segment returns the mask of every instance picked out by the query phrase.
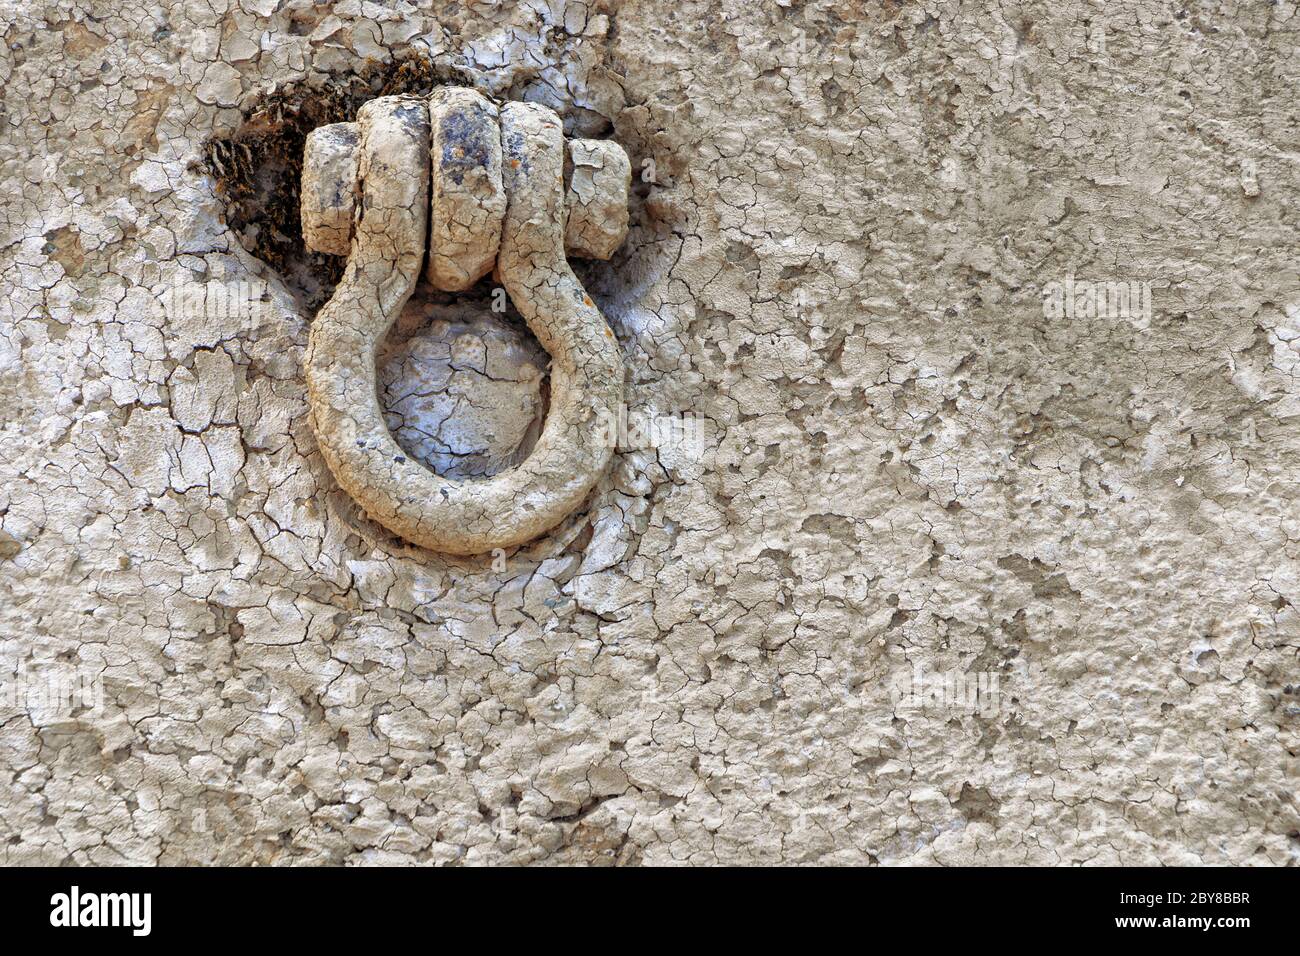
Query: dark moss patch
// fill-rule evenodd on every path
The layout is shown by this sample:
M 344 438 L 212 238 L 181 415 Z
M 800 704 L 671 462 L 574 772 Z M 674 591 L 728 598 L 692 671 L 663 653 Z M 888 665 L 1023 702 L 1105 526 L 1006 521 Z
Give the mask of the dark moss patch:
M 490 161 L 491 145 L 483 131 L 483 124 L 487 116 L 484 110 L 476 109 L 474 121 L 469 120 L 459 111 L 443 117 L 440 126 L 440 133 L 443 145 L 440 161 L 441 169 L 458 185 L 462 184 L 465 173 L 475 168 L 486 167 Z

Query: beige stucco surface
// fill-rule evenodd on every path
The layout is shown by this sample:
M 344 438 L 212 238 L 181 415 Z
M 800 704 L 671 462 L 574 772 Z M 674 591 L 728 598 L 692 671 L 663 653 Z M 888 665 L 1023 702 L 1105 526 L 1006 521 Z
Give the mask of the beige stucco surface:
M 0 12 L 0 679 L 63 669 L 99 688 L 81 707 L 43 708 L 0 695 L 0 863 L 462 863 L 1295 864 L 1300 856 L 1297 749 L 1300 744 L 1300 105 L 1300 10 L 1294 0 L 1230 2 L 612 2 L 312 3 L 301 0 L 6 2 Z M 574 266 L 619 339 L 630 409 L 702 422 L 700 443 L 622 449 L 586 504 L 552 533 L 509 553 L 452 559 L 408 546 L 366 517 L 325 468 L 307 414 L 302 358 L 324 275 L 259 261 L 260 235 L 231 229 L 210 146 L 288 121 L 258 106 L 288 86 L 309 90 L 402 55 L 499 98 L 551 105 L 574 136 L 617 139 L 632 159 L 631 231 L 611 261 Z M 515 316 L 491 311 L 489 277 L 476 293 L 413 304 L 384 352 L 379 385 L 399 442 L 419 459 L 463 477 L 495 472 L 535 437 L 545 409 L 544 358 Z M 1053 310 L 1051 288 L 1145 283 L 1150 311 Z M 977 703 L 907 696 L 960 674 L 982 690 Z

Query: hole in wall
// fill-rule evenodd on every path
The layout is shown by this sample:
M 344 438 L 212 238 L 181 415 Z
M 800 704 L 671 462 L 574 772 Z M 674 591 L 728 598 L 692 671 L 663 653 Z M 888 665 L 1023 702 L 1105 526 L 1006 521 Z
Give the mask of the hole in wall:
M 245 111 L 245 119 L 232 135 L 209 140 L 203 162 L 225 207 L 226 225 L 247 251 L 275 269 L 312 314 L 327 301 L 343 271 L 346 258 L 309 251 L 303 241 L 299 213 L 302 153 L 307 135 L 318 126 L 355 120 L 358 109 L 367 101 L 384 95 L 425 94 L 442 85 L 470 83 L 463 73 L 436 65 L 426 57 L 412 54 L 389 61 L 366 61 L 354 73 L 332 74 L 321 80 L 287 84 L 259 98 Z

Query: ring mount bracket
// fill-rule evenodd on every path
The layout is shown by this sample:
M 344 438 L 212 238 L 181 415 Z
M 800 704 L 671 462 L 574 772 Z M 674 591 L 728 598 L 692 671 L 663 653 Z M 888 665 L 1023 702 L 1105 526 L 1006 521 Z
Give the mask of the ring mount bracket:
M 604 428 L 622 405 L 623 362 L 615 336 L 568 264 L 566 254 L 607 259 L 626 236 L 630 162 L 621 147 L 606 141 L 564 140 L 560 119 L 538 104 L 509 103 L 499 108 L 472 89 L 441 89 L 427 100 L 409 96 L 381 97 L 364 105 L 355 124 L 333 124 L 310 133 L 304 153 L 301 213 L 305 240 L 315 251 L 349 255 L 343 278 L 312 324 L 305 365 L 311 419 L 325 460 L 341 486 L 377 521 L 412 543 L 448 554 L 468 555 L 521 544 L 549 531 L 579 506 L 607 468 L 614 452 Z M 376 386 L 376 349 L 416 287 L 429 236 L 425 274 L 432 285 L 445 291 L 463 291 L 492 268 L 551 361 L 551 407 L 538 442 L 524 462 L 486 479 L 460 480 L 441 477 L 404 455 L 386 426 Z

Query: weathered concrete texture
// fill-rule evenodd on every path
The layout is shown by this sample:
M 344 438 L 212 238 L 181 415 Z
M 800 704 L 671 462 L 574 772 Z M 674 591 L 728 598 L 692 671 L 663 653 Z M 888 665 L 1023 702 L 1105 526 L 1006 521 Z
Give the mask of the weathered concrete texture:
M 1296 749 L 1300 744 L 1300 331 L 1297 2 L 1200 3 L 682 2 L 311 3 L 306 0 L 189 0 L 172 3 L 6 4 L 0 180 L 0 643 L 7 668 L 50 657 L 102 678 L 104 706 L 54 717 L 0 704 L 0 862 L 1242 863 L 1292 865 L 1300 855 Z M 413 49 L 497 97 L 552 105 L 575 137 L 613 136 L 633 158 L 632 233 L 614 259 L 578 271 L 620 339 L 632 408 L 706 416 L 707 454 L 624 449 L 588 504 L 557 531 L 506 556 L 448 560 L 405 545 L 365 518 L 326 470 L 307 420 L 302 361 L 311 314 L 223 225 L 223 205 L 199 160 L 208 137 L 230 135 L 267 90 Z M 1150 283 L 1151 315 L 1055 315 L 1043 292 L 1068 281 Z M 896 691 L 916 670 L 998 677 L 992 708 L 910 705 Z M 477 434 L 469 382 L 454 433 Z M 453 320 L 472 324 L 482 302 L 469 299 Z
M 398 332 L 378 359 L 379 385 L 387 424 L 400 447 L 415 460 L 453 479 L 489 476 L 523 460 L 535 444 L 544 419 L 543 383 L 547 357 L 525 328 L 491 315 L 474 315 L 467 321 L 445 315 L 451 309 L 412 299 L 398 323 Z

